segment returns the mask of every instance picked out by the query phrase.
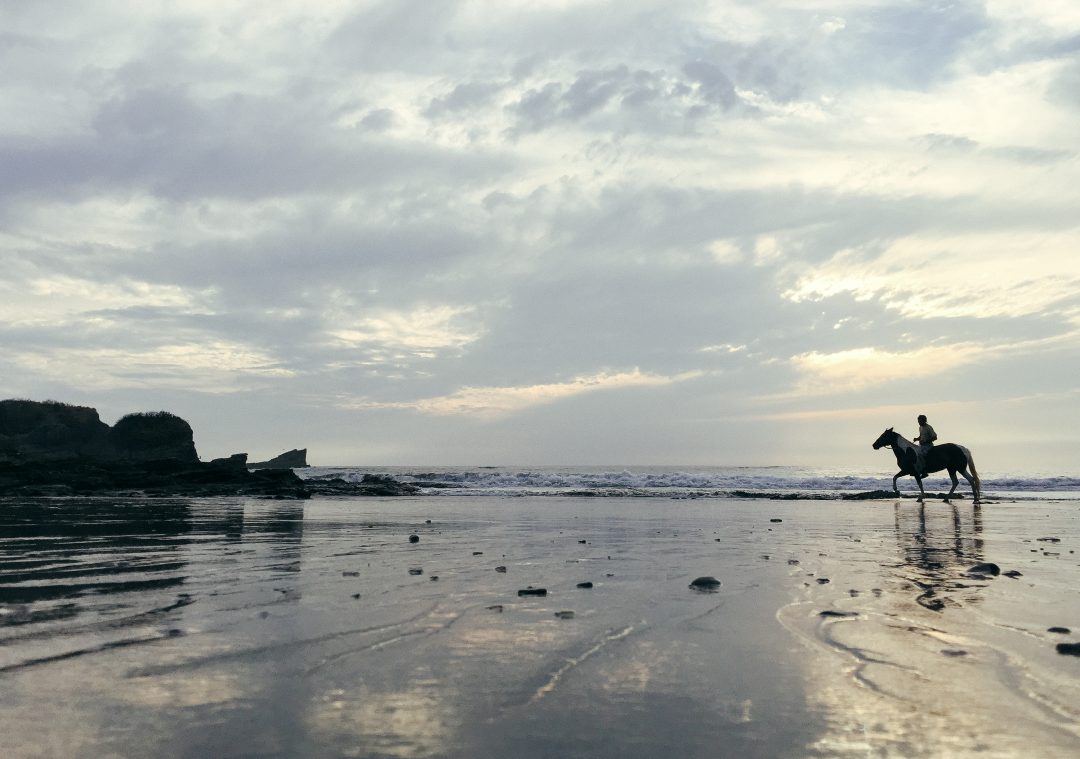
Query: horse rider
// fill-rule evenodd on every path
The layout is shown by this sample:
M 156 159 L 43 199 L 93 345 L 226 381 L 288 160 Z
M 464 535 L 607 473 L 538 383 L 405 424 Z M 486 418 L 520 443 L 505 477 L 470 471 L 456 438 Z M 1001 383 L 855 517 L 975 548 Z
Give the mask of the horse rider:
M 917 464 L 920 471 L 920 476 L 925 476 L 926 472 L 926 459 L 933 446 L 934 441 L 938 438 L 932 426 L 928 424 L 926 415 L 918 415 L 917 420 L 919 427 L 915 440 L 919 447 L 919 457 Z

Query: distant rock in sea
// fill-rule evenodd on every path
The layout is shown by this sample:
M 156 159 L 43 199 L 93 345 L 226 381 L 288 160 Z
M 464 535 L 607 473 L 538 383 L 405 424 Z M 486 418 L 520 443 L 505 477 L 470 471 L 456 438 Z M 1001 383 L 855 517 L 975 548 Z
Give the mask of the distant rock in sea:
M 260 462 L 249 462 L 246 466 L 250 469 L 275 468 L 281 469 L 304 468 L 309 466 L 306 460 L 307 448 L 303 449 L 294 449 L 281 454 L 269 460 Z

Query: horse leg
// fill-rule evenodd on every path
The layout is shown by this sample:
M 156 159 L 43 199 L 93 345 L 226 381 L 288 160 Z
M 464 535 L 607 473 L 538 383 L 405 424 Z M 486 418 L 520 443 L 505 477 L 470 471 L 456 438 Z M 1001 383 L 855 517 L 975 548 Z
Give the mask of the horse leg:
M 894 475 L 892 482 L 893 482 L 893 489 L 895 494 L 899 496 L 900 494 L 897 483 L 898 478 L 905 473 L 901 471 Z
M 922 477 L 921 478 L 918 474 L 914 475 L 916 481 L 919 488 L 920 494 L 917 500 L 919 503 L 923 503 L 925 495 L 925 491 L 923 487 L 922 481 Z
M 980 496 L 979 487 L 971 475 L 969 475 L 965 468 L 960 470 L 960 472 L 965 478 L 971 487 L 973 495 L 973 504 L 978 505 L 980 502 Z
M 950 490 L 943 501 L 949 502 L 951 497 L 955 491 L 958 485 L 958 479 L 956 475 L 956 469 L 949 467 L 948 472 L 952 482 L 952 486 Z

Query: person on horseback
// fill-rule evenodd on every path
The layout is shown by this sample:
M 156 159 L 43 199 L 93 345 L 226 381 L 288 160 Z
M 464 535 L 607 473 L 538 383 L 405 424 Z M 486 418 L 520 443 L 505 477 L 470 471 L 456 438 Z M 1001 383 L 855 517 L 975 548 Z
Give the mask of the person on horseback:
M 917 466 L 919 470 L 919 476 L 922 477 L 926 475 L 926 458 L 933 446 L 934 441 L 938 438 L 932 426 L 928 424 L 926 415 L 918 415 L 917 420 L 919 425 L 919 429 L 915 437 L 915 441 L 919 446 L 919 457 L 917 462 Z

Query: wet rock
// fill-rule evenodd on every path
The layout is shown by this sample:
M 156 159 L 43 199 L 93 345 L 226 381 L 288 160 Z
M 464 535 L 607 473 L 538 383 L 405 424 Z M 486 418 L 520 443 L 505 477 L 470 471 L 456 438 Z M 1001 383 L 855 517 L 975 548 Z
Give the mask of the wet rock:
M 343 571 L 341 576 L 348 577 L 357 577 L 361 574 L 357 571 Z
M 789 559 L 787 562 L 788 564 L 793 566 L 801 564 L 800 563 L 800 561 L 796 559 Z
M 721 586 L 721 582 L 713 576 L 702 576 L 695 579 L 690 583 L 689 587 L 695 590 L 707 592 L 714 592 Z
M 566 610 L 555 612 L 554 617 L 561 619 L 573 619 L 575 615 L 575 611 Z
M 439 580 L 439 576 L 437 575 L 433 575 L 431 576 L 430 577 L 430 581 L 437 581 Z
M 361 594 L 359 593 L 355 593 L 350 596 L 354 599 L 359 599 L 361 596 Z
M 827 584 L 831 582 L 829 578 L 818 578 L 816 581 L 817 583 L 822 585 Z
M 940 651 L 944 655 L 950 657 L 960 657 L 967 656 L 968 652 L 964 650 L 958 649 L 944 649 Z
M 615 576 L 614 573 L 607 573 L 606 572 L 605 577 L 611 578 Z
M 284 469 L 301 468 L 306 468 L 309 466 L 306 461 L 306 457 L 307 449 L 293 449 L 266 461 L 258 462 L 247 462 L 246 465 L 249 469 L 264 468 Z
M 410 534 L 408 539 L 410 543 L 418 543 L 420 539 L 418 535 L 414 534 Z
M 500 613 L 503 612 L 504 608 L 502 604 L 496 604 L 491 606 L 485 607 L 489 610 Z
M 1080 656 L 1080 643 L 1058 643 L 1055 650 L 1060 654 L 1065 655 Z
M 1022 573 L 1017 570 L 1010 570 L 1002 573 L 1003 575 L 1014 579 L 1023 576 Z
M 761 553 L 760 558 L 764 560 L 769 560 L 771 559 L 771 555 L 767 554 L 762 554 Z
M 483 552 L 481 551 L 473 551 L 472 554 L 474 556 L 478 556 L 483 555 Z
M 850 618 L 858 616 L 858 612 L 848 611 L 828 610 L 819 611 L 819 616 L 831 618 Z
M 577 583 L 576 587 L 582 589 L 590 589 L 594 587 L 594 584 L 590 581 L 583 582 Z
M 1068 634 L 1071 632 L 1069 628 L 1056 626 L 1048 628 L 1047 632 L 1058 634 Z
M 543 597 L 547 595 L 547 588 L 535 588 L 530 586 L 525 589 L 518 589 L 518 597 Z
M 587 542 L 586 540 L 582 539 L 577 541 L 580 544 L 586 544 Z
M 416 567 L 408 570 L 409 575 L 418 576 L 423 574 L 423 569 Z
M 968 573 L 972 575 L 987 575 L 996 576 L 1000 574 L 1000 568 L 997 564 L 991 563 L 980 563 L 969 568 Z
M 495 572 L 500 573 L 506 573 L 507 569 L 507 567 L 502 565 L 495 567 Z
M 770 521 L 772 523 L 781 523 L 784 521 L 780 518 L 771 518 Z
M 1036 539 L 1040 542 L 1057 543 L 1061 542 L 1061 538 L 1051 536 L 1049 537 L 1042 537 Z

